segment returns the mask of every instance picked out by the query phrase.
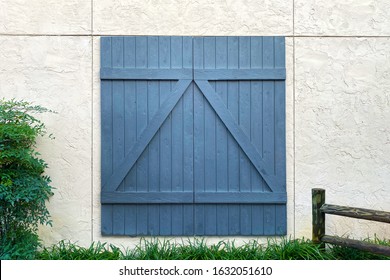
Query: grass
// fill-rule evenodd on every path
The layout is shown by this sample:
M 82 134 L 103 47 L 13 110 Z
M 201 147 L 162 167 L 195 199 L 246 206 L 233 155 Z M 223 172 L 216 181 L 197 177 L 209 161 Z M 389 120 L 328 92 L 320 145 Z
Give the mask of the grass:
M 66 241 L 62 241 L 51 247 L 45 248 L 37 254 L 36 259 L 45 260 L 342 260 L 364 260 L 383 259 L 390 260 L 390 257 L 380 256 L 350 248 L 338 246 L 328 246 L 326 250 L 321 250 L 319 245 L 313 244 L 310 240 L 302 239 L 296 239 L 268 240 L 268 244 L 263 245 L 255 241 L 239 246 L 235 245 L 234 241 L 230 242 L 222 241 L 216 244 L 208 246 L 203 239 L 198 239 L 181 243 L 176 243 L 166 240 L 156 239 L 151 241 L 143 239 L 134 249 L 121 249 L 113 245 L 97 242 L 92 244 L 87 248 Z M 376 239 L 371 242 L 390 246 L 390 240 L 380 240 Z
M 374 254 L 356 249 L 342 246 L 332 246 L 331 250 L 336 259 L 358 260 L 390 260 L 390 257 L 383 256 Z M 376 237 L 373 239 L 366 238 L 364 241 L 371 243 L 383 245 L 388 246 L 390 247 L 390 239 L 386 240 L 381 240 Z

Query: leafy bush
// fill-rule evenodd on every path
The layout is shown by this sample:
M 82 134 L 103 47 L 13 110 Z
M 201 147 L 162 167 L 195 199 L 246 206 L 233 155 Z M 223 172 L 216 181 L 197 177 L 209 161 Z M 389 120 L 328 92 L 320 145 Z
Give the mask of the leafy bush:
M 51 180 L 49 176 L 43 175 L 47 165 L 44 160 L 39 158 L 39 153 L 35 151 L 36 140 L 38 136 L 44 136 L 46 132 L 45 125 L 31 114 L 47 112 L 52 112 L 42 106 L 34 106 L 27 102 L 11 100 L 7 101 L 3 99 L 0 103 L 0 258 L 6 258 L 17 259 L 32 258 L 39 243 L 37 232 L 39 224 L 51 225 L 50 216 L 45 204 L 52 194 Z

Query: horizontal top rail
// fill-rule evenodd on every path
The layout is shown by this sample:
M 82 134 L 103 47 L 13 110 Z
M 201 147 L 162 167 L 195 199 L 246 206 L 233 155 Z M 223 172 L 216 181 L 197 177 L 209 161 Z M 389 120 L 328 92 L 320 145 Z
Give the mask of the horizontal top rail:
M 320 211 L 326 214 L 330 214 L 361 219 L 381 222 L 388 223 L 390 223 L 390 212 L 381 211 L 369 209 L 359 208 L 350 207 L 337 205 L 327 204 L 323 204 L 320 209 Z

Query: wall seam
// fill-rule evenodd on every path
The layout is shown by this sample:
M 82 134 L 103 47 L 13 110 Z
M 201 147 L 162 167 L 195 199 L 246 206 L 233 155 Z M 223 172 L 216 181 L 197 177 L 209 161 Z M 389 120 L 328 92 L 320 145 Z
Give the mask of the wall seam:
M 293 189 L 293 202 L 292 200 L 293 206 L 293 237 L 295 240 L 296 232 L 296 222 L 295 224 L 296 218 L 296 179 L 295 175 L 296 169 L 296 160 L 295 153 L 296 155 L 295 137 L 296 133 L 295 126 L 295 78 L 295 0 L 293 0 L 293 38 L 292 36 L 293 44 L 293 74 L 292 72 L 293 80 L 293 121 L 292 119 L 293 125 L 293 175 L 292 173 L 293 179 L 292 187 Z
M 147 36 L 145 35 L 118 34 L 97 34 L 92 32 L 89 34 L 14 34 L 0 33 L 0 36 L 26 37 L 92 37 L 113 36 Z M 389 38 L 390 40 L 390 35 L 333 35 L 295 35 L 295 31 L 293 31 L 293 35 L 273 35 L 276 36 L 283 36 L 286 38 L 343 38 L 353 38 L 357 39 L 362 38 L 362 39 L 367 38 L 382 38 L 384 39 Z M 261 36 L 267 36 L 265 35 L 258 35 Z M 161 36 L 160 34 L 155 36 Z M 192 35 L 187 35 L 190 36 Z
M 91 44 L 91 243 L 93 243 L 94 239 L 94 207 L 93 209 L 94 201 L 94 178 L 93 173 L 94 175 L 94 77 L 94 73 L 93 68 L 94 70 L 94 47 L 93 24 L 93 0 L 91 0 L 91 28 L 90 32 Z
M 0 33 L 0 36 L 4 36 L 25 37 L 89 37 L 93 34 L 92 33 L 88 34 L 56 34 L 50 33 L 32 34 L 28 33 L 24 34 L 18 33 Z

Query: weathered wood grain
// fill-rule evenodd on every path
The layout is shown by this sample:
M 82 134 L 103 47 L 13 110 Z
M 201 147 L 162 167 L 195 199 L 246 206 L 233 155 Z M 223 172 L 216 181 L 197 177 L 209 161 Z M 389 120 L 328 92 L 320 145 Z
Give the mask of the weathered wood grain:
M 336 245 L 345 246 L 381 255 L 390 256 L 390 246 L 386 246 L 367 242 L 334 236 L 325 235 L 325 214 L 329 214 L 374 221 L 390 223 L 390 213 L 388 212 L 362 208 L 356 208 L 352 207 L 328 204 L 325 204 L 325 190 L 316 188 L 312 190 L 312 225 L 313 223 L 312 238 L 313 242 L 318 243 L 322 243 L 322 248 L 324 248 L 325 243 L 330 243 Z
M 361 219 L 381 222 L 388 223 L 390 223 L 390 212 L 381 211 L 369 209 L 361 208 L 357 208 L 345 206 L 335 205 L 329 204 L 325 204 L 321 206 L 321 212 L 328 214 L 343 216 L 348 217 Z
M 374 244 L 362 241 L 345 238 L 340 238 L 342 237 L 324 235 L 321 240 L 324 242 L 329 243 L 336 245 L 345 246 L 358 249 L 360 250 L 367 251 L 372 253 L 377 254 L 388 256 L 390 256 L 390 247 L 384 245 Z
M 325 203 L 325 191 L 324 189 L 320 189 L 314 188 L 316 189 L 312 189 L 312 238 L 313 242 L 317 243 L 321 243 L 321 239 L 325 234 L 325 213 L 324 213 L 320 210 L 321 206 Z

